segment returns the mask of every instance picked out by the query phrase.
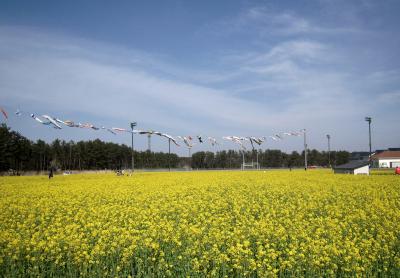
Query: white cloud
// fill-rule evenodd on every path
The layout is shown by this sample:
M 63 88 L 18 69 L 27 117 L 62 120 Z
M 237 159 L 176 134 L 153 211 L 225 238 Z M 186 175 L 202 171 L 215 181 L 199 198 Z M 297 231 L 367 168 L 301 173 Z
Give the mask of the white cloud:
M 164 127 L 169 125 L 178 126 L 185 132 L 195 129 L 191 124 L 192 118 L 196 119 L 199 128 L 204 129 L 210 121 L 220 126 L 250 125 L 257 127 L 265 127 L 262 123 L 253 121 L 252 112 L 261 115 L 266 114 L 257 103 L 235 98 L 225 91 L 158 76 L 153 73 L 152 64 L 138 70 L 138 63 L 123 66 L 118 62 L 124 58 L 116 51 L 111 55 L 116 55 L 116 62 L 109 57 L 104 58 L 100 47 L 99 56 L 90 52 L 87 44 L 81 41 L 69 42 L 66 46 L 64 39 L 60 45 L 56 38 L 53 42 L 49 36 L 37 43 L 35 38 L 20 37 L 9 40 L 2 35 L 3 48 L 1 58 L 3 62 L 0 66 L 2 88 L 7 88 L 7 94 L 3 94 L 2 98 L 12 99 L 26 104 L 30 102 L 40 102 L 44 106 L 50 106 L 54 109 L 67 110 L 76 110 L 99 116 L 106 115 L 116 118 L 124 118 L 129 117 L 133 114 L 141 115 L 149 123 L 156 123 L 165 122 Z M 245 115 L 238 113 L 239 106 L 242 111 L 253 111 Z M 72 53 L 65 49 L 73 49 Z M 146 63 L 140 62 L 139 67 Z
M 288 37 L 296 35 L 331 35 L 354 34 L 364 34 L 369 32 L 355 27 L 344 20 L 343 24 L 330 25 L 321 20 L 317 21 L 313 19 L 303 16 L 291 10 L 277 10 L 271 6 L 256 6 L 244 10 L 233 18 L 226 18 L 222 20 L 208 24 L 201 32 L 208 32 L 212 34 L 223 36 L 230 36 L 243 33 L 254 32 L 260 37 L 265 38 L 269 38 L 272 36 L 281 36 Z M 356 16 L 351 13 L 352 18 Z
M 321 32 L 325 30 L 315 26 L 308 21 L 304 18 L 297 16 L 291 12 L 283 12 L 277 13 L 263 7 L 252 7 L 240 16 L 240 21 L 244 25 L 256 23 L 258 24 L 262 24 L 260 27 L 276 33 L 284 33 L 289 34 L 300 33 Z

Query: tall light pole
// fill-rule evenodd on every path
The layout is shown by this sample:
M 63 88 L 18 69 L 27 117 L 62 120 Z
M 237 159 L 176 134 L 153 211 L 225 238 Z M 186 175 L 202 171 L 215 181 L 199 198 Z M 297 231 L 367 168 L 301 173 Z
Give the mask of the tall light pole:
M 148 137 L 148 151 L 151 152 L 151 135 L 149 132 Z
M 242 170 L 244 170 L 245 164 L 245 159 L 244 150 L 242 147 Z
M 134 155 L 133 140 L 133 135 L 134 127 L 137 126 L 137 122 L 131 122 L 130 124 L 132 132 L 131 143 L 131 148 L 132 156 L 131 160 L 132 158 L 131 168 L 132 174 L 134 171 Z
M 192 160 L 191 151 L 191 147 L 188 147 L 189 160 L 190 166 L 190 170 L 192 170 Z
M 330 139 L 332 137 L 328 134 L 326 136 L 328 140 L 328 164 L 331 169 L 330 154 Z
M 260 168 L 259 165 L 259 161 L 258 157 L 259 153 L 258 155 L 258 148 L 256 151 L 256 156 L 257 170 L 261 169 Z
M 370 117 L 365 117 L 365 121 L 367 121 L 369 126 L 369 159 L 371 165 L 371 155 L 372 151 L 371 142 L 371 124 L 372 118 Z
M 303 129 L 304 143 L 304 154 L 305 164 L 304 162 L 305 167 L 305 171 L 306 171 L 308 166 L 307 165 L 307 149 L 306 134 L 306 129 Z
M 168 165 L 169 171 L 171 171 L 170 158 L 170 150 L 171 140 L 170 137 L 168 142 L 169 144 L 169 148 L 168 161 Z

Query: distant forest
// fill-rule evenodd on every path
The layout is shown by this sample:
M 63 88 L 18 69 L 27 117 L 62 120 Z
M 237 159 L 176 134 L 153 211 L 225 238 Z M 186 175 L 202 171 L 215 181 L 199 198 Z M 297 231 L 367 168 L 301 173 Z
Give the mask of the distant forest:
M 10 169 L 17 171 L 40 171 L 47 170 L 51 165 L 61 170 L 82 170 L 127 169 L 131 167 L 131 148 L 123 144 L 122 145 L 108 142 L 104 142 L 98 139 L 91 141 L 67 142 L 63 140 L 54 140 L 50 145 L 41 139 L 33 142 L 17 132 L 11 130 L 4 124 L 0 126 L 0 171 L 7 171 Z M 168 168 L 168 153 L 143 151 L 145 152 L 135 151 L 134 154 L 135 168 Z M 178 167 L 179 157 L 175 154 L 170 154 L 171 169 Z
M 78 170 L 129 169 L 131 165 L 131 149 L 128 145 L 105 142 L 98 139 L 91 141 L 68 142 L 58 139 L 49 144 L 42 140 L 32 141 L 2 124 L 0 128 L 0 171 L 7 171 L 11 169 L 18 172 L 25 171 L 46 171 L 51 165 L 61 170 Z M 191 167 L 195 169 L 218 169 L 240 168 L 242 161 L 242 152 L 232 150 L 215 152 L 195 152 L 191 158 L 179 157 L 175 154 L 170 154 L 161 152 L 139 151 L 134 152 L 135 167 L 140 169 L 147 168 L 169 168 L 168 158 L 169 156 L 171 168 Z M 287 154 L 279 150 L 258 150 L 258 156 L 260 167 L 304 167 L 304 153 L 294 152 Z M 308 151 L 308 165 L 323 166 L 328 166 L 328 153 L 313 149 Z M 351 153 L 344 151 L 331 151 L 331 165 L 338 165 L 348 162 Z M 256 162 L 256 151 L 245 151 L 245 163 Z
M 258 162 L 261 168 L 304 167 L 304 151 L 300 153 L 294 151 L 289 154 L 285 153 L 280 150 L 272 150 L 269 149 L 265 150 L 245 151 L 245 163 L 247 164 L 252 162 L 256 163 L 257 151 L 258 151 Z M 215 154 L 212 152 L 197 152 L 192 155 L 191 164 L 191 168 L 202 169 L 225 168 L 240 168 L 243 160 L 241 152 L 230 150 L 226 151 L 220 151 Z M 308 166 L 317 166 L 328 167 L 329 163 L 328 152 L 320 152 L 314 149 L 307 151 L 307 160 Z M 331 151 L 330 156 L 331 166 L 343 164 L 348 162 L 350 158 L 350 153 L 346 151 Z

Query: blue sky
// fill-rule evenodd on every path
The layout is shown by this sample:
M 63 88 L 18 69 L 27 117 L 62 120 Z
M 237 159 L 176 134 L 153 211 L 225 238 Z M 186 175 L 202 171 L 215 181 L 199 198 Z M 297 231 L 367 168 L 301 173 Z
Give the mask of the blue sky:
M 131 120 L 138 121 L 138 128 L 158 130 L 174 135 L 239 136 L 266 136 L 281 132 L 307 128 L 310 148 L 327 149 L 326 133 L 331 135 L 332 149 L 368 150 L 368 127 L 363 117 L 373 117 L 373 148 L 400 147 L 400 60 L 399 1 L 332 1 L 328 0 L 300 1 L 141 1 L 2 1 L 0 3 L 0 106 L 12 114 L 18 108 L 26 113 L 47 114 L 60 118 L 108 126 L 127 127 Z M 11 114 L 8 121 L 10 126 L 33 140 L 40 138 L 49 141 L 58 138 L 73 140 L 99 139 L 130 144 L 130 135 L 113 136 L 104 132 L 67 128 L 59 131 L 40 125 L 28 117 L 17 118 Z M 267 141 L 262 148 L 277 148 L 285 151 L 302 150 L 302 138 L 288 138 L 279 142 Z M 153 150 L 166 151 L 166 142 L 160 138 L 153 138 Z M 146 149 L 147 137 L 136 135 L 135 148 Z M 207 145 L 196 145 L 192 151 L 212 149 Z M 236 148 L 233 144 L 226 142 L 219 148 Z M 173 148 L 180 154 L 186 154 L 185 148 Z

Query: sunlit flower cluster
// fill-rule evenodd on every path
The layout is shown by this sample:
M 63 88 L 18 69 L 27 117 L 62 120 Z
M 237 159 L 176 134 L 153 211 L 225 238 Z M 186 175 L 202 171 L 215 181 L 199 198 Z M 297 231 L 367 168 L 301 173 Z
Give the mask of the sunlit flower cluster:
M 0 273 L 5 276 L 96 276 L 129 277 L 154 276 L 189 277 L 209 276 L 213 277 L 250 276 L 264 277 L 287 276 L 400 276 L 400 180 L 397 176 L 382 175 L 362 176 L 334 175 L 329 171 L 247 171 L 164 173 L 135 173 L 133 177 L 95 174 L 60 176 L 48 181 L 45 177 L 0 177 Z

